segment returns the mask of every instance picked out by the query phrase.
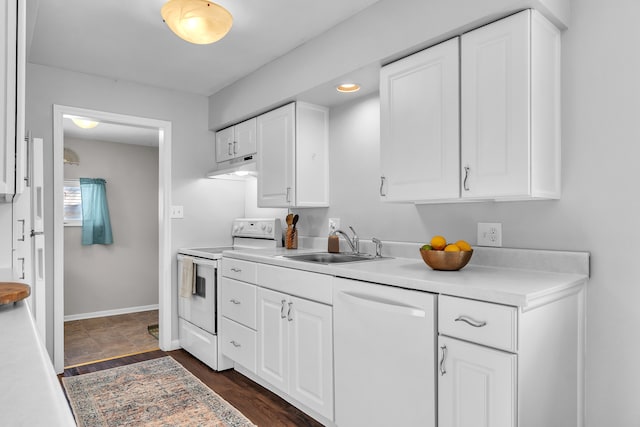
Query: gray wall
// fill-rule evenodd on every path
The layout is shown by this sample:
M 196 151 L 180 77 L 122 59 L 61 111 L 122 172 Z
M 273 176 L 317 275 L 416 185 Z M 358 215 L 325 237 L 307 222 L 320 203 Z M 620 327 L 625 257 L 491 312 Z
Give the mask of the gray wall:
M 85 177 L 90 178 L 102 178 L 106 180 L 107 197 L 114 240 L 113 245 L 98 245 L 82 246 L 81 241 L 82 227 L 65 227 L 64 234 L 64 297 L 65 315 L 88 314 L 103 311 L 125 309 L 158 304 L 159 287 L 158 282 L 158 148 L 110 142 L 84 140 L 65 138 L 65 146 L 75 151 L 80 159 L 80 165 L 64 165 L 65 179 Z
M 44 138 L 45 186 L 45 209 L 48 215 L 45 221 L 45 233 L 52 237 L 53 224 L 53 105 L 57 104 L 170 121 L 172 125 L 172 153 L 171 158 L 172 188 L 172 204 L 184 206 L 184 219 L 172 220 L 171 246 L 174 254 L 180 247 L 209 245 L 213 242 L 231 243 L 230 231 L 232 219 L 244 215 L 244 183 L 235 181 L 213 180 L 204 178 L 206 172 L 214 167 L 214 134 L 207 130 L 207 109 L 208 101 L 206 97 L 127 82 L 93 76 L 29 63 L 27 67 L 26 94 L 26 126 L 35 136 Z M 47 348 L 52 355 L 53 343 L 53 300 L 51 291 L 47 296 Z M 46 271 L 48 286 L 53 287 L 53 256 L 46 256 Z M 177 275 L 175 261 L 172 272 L 173 294 L 177 295 Z M 174 300 L 172 316 L 176 321 L 172 336 L 177 339 L 177 304 Z M 53 254 L 53 238 L 47 237 L 47 254 Z
M 591 277 L 588 284 L 586 378 L 586 423 L 587 427 L 640 425 L 640 406 L 637 402 L 640 391 L 640 342 L 637 338 L 640 321 L 640 269 L 636 267 L 635 250 L 640 238 L 640 199 L 637 195 L 637 165 L 640 154 L 638 115 L 640 108 L 640 62 L 637 18 L 640 14 L 640 3 L 633 0 L 606 2 L 595 0 L 575 0 L 571 2 L 572 19 L 562 37 L 562 157 L 562 199 L 557 201 L 482 203 L 413 206 L 384 204 L 378 201 L 379 171 L 379 123 L 377 95 L 332 109 L 330 113 L 331 205 L 328 209 L 299 210 L 301 234 L 326 235 L 327 217 L 340 217 L 343 225 L 352 224 L 364 239 L 376 236 L 385 240 L 424 242 L 436 233 L 475 242 L 476 222 L 502 222 L 504 247 L 591 251 Z M 234 88 L 229 88 L 222 98 L 233 98 Z M 252 87 L 262 76 L 259 72 L 251 77 Z M 317 58 L 325 58 L 324 51 L 316 51 Z M 385 33 L 394 32 L 391 22 Z

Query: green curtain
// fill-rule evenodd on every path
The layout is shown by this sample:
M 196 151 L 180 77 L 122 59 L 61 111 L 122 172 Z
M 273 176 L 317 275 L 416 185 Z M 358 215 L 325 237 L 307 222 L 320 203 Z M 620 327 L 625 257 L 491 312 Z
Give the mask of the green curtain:
M 113 243 L 112 232 L 106 195 L 106 180 L 99 178 L 80 178 L 80 184 L 82 203 L 82 245 L 103 244 L 107 245 Z

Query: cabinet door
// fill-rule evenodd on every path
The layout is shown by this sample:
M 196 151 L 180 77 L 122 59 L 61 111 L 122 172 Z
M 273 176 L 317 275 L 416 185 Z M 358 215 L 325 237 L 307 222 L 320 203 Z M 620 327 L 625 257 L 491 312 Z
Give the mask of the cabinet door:
M 257 149 L 256 134 L 256 118 L 253 118 L 234 126 L 233 157 L 243 157 L 255 153 Z
M 289 352 L 290 370 L 289 394 L 302 403 L 329 419 L 333 419 L 333 379 L 332 310 L 330 306 L 290 296 L 290 301 L 292 310 L 288 317 L 290 344 Z
M 258 182 L 258 207 L 287 207 L 295 204 L 294 164 L 295 160 L 295 104 L 292 103 L 257 117 L 257 143 L 258 151 L 257 160 Z
M 234 148 L 234 127 L 229 127 L 216 132 L 216 162 L 221 162 L 232 159 L 234 156 L 233 150 Z
M 7 0 L 0 5 L 0 19 L 3 29 L 0 33 L 0 83 L 0 131 L 0 197 L 10 201 L 15 189 L 15 160 L 16 138 L 16 87 L 17 46 L 16 42 L 17 34 L 17 0 Z
M 443 427 L 516 427 L 516 380 L 517 370 L 516 355 L 478 345 L 440 336 L 439 341 L 440 357 L 438 367 L 438 426 Z
M 328 109 L 310 104 L 297 102 L 296 107 L 296 137 L 295 186 L 296 190 L 295 201 L 297 207 L 324 207 L 329 206 L 329 164 L 328 141 Z
M 386 66 L 381 71 L 380 81 L 381 125 L 381 199 L 387 201 L 414 201 L 459 198 L 459 190 L 459 37 L 450 40 Z
M 288 369 L 289 364 L 288 355 L 289 342 L 288 335 L 288 325 L 287 316 L 289 308 L 287 295 L 262 288 L 258 288 L 258 314 L 257 333 L 258 343 L 257 374 L 271 384 L 282 390 L 287 391 L 289 374 Z
M 461 162 L 462 198 L 488 198 L 525 195 L 529 193 L 530 165 L 529 159 L 530 145 L 530 12 L 528 10 L 462 35 L 461 45 Z

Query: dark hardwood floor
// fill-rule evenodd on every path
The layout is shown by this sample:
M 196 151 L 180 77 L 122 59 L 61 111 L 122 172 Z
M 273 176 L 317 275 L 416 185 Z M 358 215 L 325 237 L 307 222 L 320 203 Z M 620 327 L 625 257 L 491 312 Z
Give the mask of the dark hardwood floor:
M 218 372 L 214 371 L 192 356 L 184 350 L 179 350 L 167 352 L 158 350 L 86 365 L 68 368 L 60 376 L 72 376 L 116 367 L 169 355 L 180 363 L 195 376 L 241 412 L 255 424 L 261 427 L 281 426 L 310 427 L 322 426 L 322 425 L 273 393 L 233 370 Z

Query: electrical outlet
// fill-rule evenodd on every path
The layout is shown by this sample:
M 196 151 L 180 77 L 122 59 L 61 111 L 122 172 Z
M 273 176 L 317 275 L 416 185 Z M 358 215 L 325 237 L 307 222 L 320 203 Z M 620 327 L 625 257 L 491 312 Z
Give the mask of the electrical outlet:
M 502 247 L 502 223 L 477 223 L 477 246 L 485 246 Z
M 179 206 L 175 205 L 176 206 L 171 206 L 171 212 L 170 217 L 173 219 L 179 219 L 184 218 L 184 210 L 183 206 Z
M 329 218 L 328 223 L 328 234 L 330 234 L 339 229 L 340 229 L 340 219 L 338 218 Z

